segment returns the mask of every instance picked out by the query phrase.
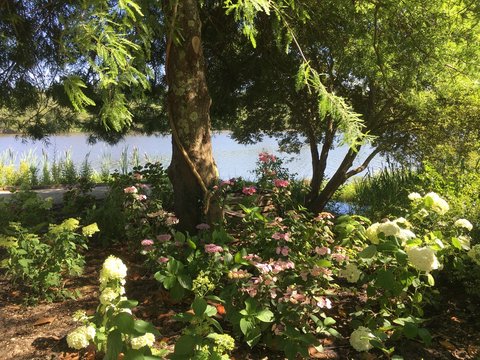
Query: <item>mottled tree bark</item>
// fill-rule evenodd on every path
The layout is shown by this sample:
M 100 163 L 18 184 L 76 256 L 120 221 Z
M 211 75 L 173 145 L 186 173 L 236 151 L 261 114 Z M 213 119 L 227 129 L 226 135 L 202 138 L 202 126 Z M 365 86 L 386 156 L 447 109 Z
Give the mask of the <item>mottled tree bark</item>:
M 202 222 L 213 223 L 221 219 L 219 207 L 209 195 L 209 191 L 217 181 L 218 173 L 213 157 L 211 140 L 209 111 L 211 102 L 207 87 L 205 73 L 205 64 L 201 41 L 201 23 L 197 0 L 180 0 L 172 6 L 168 1 L 166 14 L 173 30 L 170 31 L 167 48 L 166 71 L 168 87 L 168 107 L 170 122 L 172 129 L 172 158 L 168 173 L 173 185 L 174 195 L 174 212 L 180 220 L 179 228 L 182 230 L 195 231 L 195 226 Z

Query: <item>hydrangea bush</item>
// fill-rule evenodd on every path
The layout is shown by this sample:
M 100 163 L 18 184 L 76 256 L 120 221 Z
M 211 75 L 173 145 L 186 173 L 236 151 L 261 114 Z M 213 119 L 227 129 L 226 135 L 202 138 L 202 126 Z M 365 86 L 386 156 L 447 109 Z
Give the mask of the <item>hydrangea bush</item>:
M 219 183 L 216 189 L 227 202 L 230 195 L 242 197 L 237 213 L 241 213 L 241 220 L 212 227 L 206 223 L 198 224 L 196 234 L 186 234 L 176 231 L 173 223 L 169 227 L 153 228 L 144 222 L 137 237 L 138 244 L 150 265 L 155 268 L 155 277 L 175 300 L 193 299 L 190 310 L 175 317 L 186 325 L 175 346 L 172 358 L 227 358 L 236 341 L 244 342 L 252 347 L 259 343 L 284 352 L 289 359 L 308 356 L 313 346 L 321 350 L 319 339 L 332 336 L 340 337 L 334 316 L 340 289 L 363 299 L 349 316 L 351 321 L 350 345 L 360 353 L 377 348 L 389 355 L 394 352 L 396 342 L 403 337 L 429 342 L 431 338 L 425 327 L 425 306 L 435 301 L 435 276 L 454 260 L 479 262 L 480 248 L 471 245 L 472 224 L 466 219 L 448 217 L 449 205 L 439 194 L 431 192 L 424 195 L 413 193 L 409 195 L 411 207 L 402 217 L 387 219 L 372 223 L 369 219 L 357 215 L 336 217 L 329 213 L 311 214 L 291 199 L 292 180 L 271 172 L 270 166 L 277 160 L 268 154 L 261 154 L 259 172 L 262 181 L 254 185 L 237 187 L 242 183 L 233 179 Z M 119 301 L 123 296 L 120 283 L 107 292 L 108 286 L 102 291 L 103 303 Z M 125 188 L 126 195 L 137 201 L 138 192 L 131 188 Z M 227 322 L 232 337 L 222 333 Z
M 69 347 L 78 350 L 84 349 L 91 345 L 99 352 L 105 353 L 105 359 L 117 359 L 122 353 L 125 359 L 160 359 L 165 352 L 154 348 L 155 336 L 159 334 L 158 330 L 150 323 L 135 318 L 132 314 L 132 310 L 138 303 L 126 297 L 124 288 L 127 274 L 127 266 L 118 258 L 110 255 L 105 261 L 100 272 L 100 303 L 94 315 L 88 317 L 84 311 L 75 312 L 74 319 L 81 324 L 67 335 L 67 343 Z

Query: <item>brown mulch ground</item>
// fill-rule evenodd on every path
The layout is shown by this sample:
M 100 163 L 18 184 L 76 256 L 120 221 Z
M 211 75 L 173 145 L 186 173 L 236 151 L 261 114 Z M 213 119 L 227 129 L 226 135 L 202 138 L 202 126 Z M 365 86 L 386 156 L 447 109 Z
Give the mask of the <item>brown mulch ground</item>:
M 91 249 L 87 255 L 87 264 L 84 275 L 66 284 L 66 288 L 73 290 L 79 290 L 81 294 L 79 299 L 52 303 L 41 303 L 34 306 L 23 305 L 23 294 L 10 284 L 4 273 L 0 273 L 0 360 L 66 360 L 83 359 L 93 360 L 96 355 L 86 351 L 79 353 L 68 348 L 65 340 L 66 334 L 76 326 L 72 319 L 72 314 L 77 310 L 82 309 L 93 312 L 98 304 L 98 272 L 103 261 L 111 253 L 101 249 Z M 427 326 L 433 335 L 433 343 L 428 347 L 414 341 L 406 341 L 396 347 L 396 353 L 403 356 L 405 360 L 436 359 L 444 360 L 453 359 L 480 360 L 480 304 L 466 300 L 461 291 L 450 287 L 443 289 L 446 299 L 431 317 Z M 127 294 L 129 298 L 139 300 L 139 305 L 134 312 L 137 317 L 153 322 L 162 334 L 165 345 L 172 347 L 183 326 L 172 319 L 173 315 L 185 310 L 185 305 L 172 303 L 160 288 L 158 283 L 147 274 L 141 265 L 141 258 L 133 255 L 128 249 L 117 249 L 113 252 L 122 258 L 130 269 L 127 281 Z M 312 353 L 311 358 L 322 359 L 351 359 L 372 360 L 386 358 L 380 353 L 360 354 L 351 349 L 346 339 L 325 339 L 323 343 L 325 351 L 321 353 Z M 270 350 L 259 348 L 250 349 L 242 347 L 233 353 L 233 360 L 259 359 L 284 359 L 281 355 Z M 347 319 L 347 312 L 340 311 L 333 316 L 339 320 L 339 332 L 348 336 L 347 329 L 342 328 L 342 319 Z M 352 301 L 345 297 L 346 307 Z

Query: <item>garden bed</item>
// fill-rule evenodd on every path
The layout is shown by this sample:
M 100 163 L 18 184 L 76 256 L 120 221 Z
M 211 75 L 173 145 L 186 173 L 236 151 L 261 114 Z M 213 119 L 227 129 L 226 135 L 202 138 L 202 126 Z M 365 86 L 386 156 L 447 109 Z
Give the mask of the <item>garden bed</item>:
M 138 317 L 152 322 L 159 330 L 162 335 L 156 342 L 162 342 L 162 346 L 172 348 L 184 325 L 171 319 L 175 314 L 185 311 L 189 305 L 188 300 L 184 303 L 173 303 L 158 282 L 151 278 L 143 267 L 143 257 L 129 253 L 127 249 L 108 249 L 92 248 L 87 255 L 87 264 L 83 275 L 67 283 L 66 287 L 73 291 L 78 290 L 81 294 L 79 298 L 52 303 L 43 303 L 33 306 L 27 306 L 23 303 L 24 295 L 21 291 L 11 286 L 4 274 L 0 274 L 0 358 L 16 360 L 71 359 L 95 359 L 95 355 L 91 349 L 78 352 L 67 347 L 66 336 L 76 326 L 71 316 L 76 310 L 83 309 L 91 314 L 98 305 L 98 272 L 104 259 L 112 252 L 123 259 L 129 268 L 126 287 L 128 297 L 140 301 L 133 313 Z M 397 345 L 397 353 L 408 360 L 423 359 L 456 359 L 475 360 L 480 358 L 480 308 L 475 304 L 466 300 L 460 289 L 449 289 L 441 292 L 444 298 L 440 309 L 430 310 L 430 319 L 426 327 L 432 332 L 433 343 L 428 347 L 415 341 L 405 341 Z M 347 339 L 324 338 L 322 342 L 325 352 L 319 353 L 311 352 L 312 358 L 325 359 L 381 359 L 385 358 L 380 352 L 374 351 L 367 354 L 358 353 L 350 347 Z M 345 337 L 349 335 L 347 323 L 349 311 L 362 300 L 352 293 L 337 293 L 336 305 L 332 310 L 331 316 L 338 320 L 338 329 Z M 269 349 L 258 347 L 251 349 L 242 346 L 233 352 L 232 359 L 283 359 L 282 354 Z

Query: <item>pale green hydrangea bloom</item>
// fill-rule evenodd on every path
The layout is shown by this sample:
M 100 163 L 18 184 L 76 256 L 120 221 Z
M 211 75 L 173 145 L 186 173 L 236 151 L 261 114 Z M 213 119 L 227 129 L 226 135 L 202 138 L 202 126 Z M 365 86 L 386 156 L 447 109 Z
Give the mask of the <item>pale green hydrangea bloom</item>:
M 192 291 L 196 294 L 203 296 L 209 292 L 213 291 L 215 289 L 215 285 L 213 284 L 208 276 L 204 271 L 200 271 L 197 277 L 193 280 L 192 285 Z
M 378 228 L 380 224 L 377 222 L 378 223 L 374 223 L 366 229 L 366 236 L 370 241 L 370 242 L 374 244 L 378 244 L 379 243 L 378 232 Z
M 95 328 L 92 326 L 80 326 L 67 335 L 67 343 L 69 347 L 78 350 L 88 347 L 90 340 L 94 339 L 96 332 Z
M 339 271 L 339 276 L 347 279 L 348 282 L 353 283 L 357 282 L 360 277 L 362 273 L 357 267 L 354 263 L 350 263 L 346 265 L 346 268 Z
M 370 340 L 375 339 L 375 337 L 369 329 L 360 325 L 356 330 L 354 330 L 350 336 L 350 340 L 349 341 L 351 345 L 356 351 L 361 352 L 367 351 L 373 348 L 373 345 L 371 345 Z
M 96 222 L 82 228 L 82 234 L 87 237 L 89 237 L 93 236 L 93 234 L 100 231 Z
M 438 269 L 440 265 L 433 249 L 429 247 L 421 247 L 413 246 L 415 247 L 410 247 L 406 249 L 407 255 L 408 255 L 408 259 L 411 265 L 418 270 L 422 271 L 429 272 L 435 269 Z
M 130 341 L 132 349 L 140 349 L 145 346 L 152 347 L 155 341 L 155 337 L 154 334 L 150 333 L 147 333 L 143 335 L 138 337 L 132 338 Z
M 102 291 L 102 292 L 100 296 L 100 303 L 104 305 L 110 305 L 114 300 L 118 298 L 120 294 L 115 289 L 108 287 Z
M 223 353 L 228 352 L 233 350 L 235 346 L 235 342 L 233 338 L 229 335 L 227 334 L 223 334 L 213 333 L 209 335 L 208 336 L 208 337 L 214 340 L 216 346 L 214 347 L 215 351 L 219 353 Z
M 477 265 L 480 265 L 480 244 L 477 244 L 472 247 L 467 254 Z
M 466 219 L 457 219 L 454 224 L 456 227 L 468 229 L 466 230 L 471 231 L 473 228 L 473 224 L 472 226 L 471 222 Z
M 72 218 L 70 218 L 65 220 L 60 224 L 60 228 L 61 227 L 65 230 L 73 231 L 77 229 L 79 225 L 79 220 Z

